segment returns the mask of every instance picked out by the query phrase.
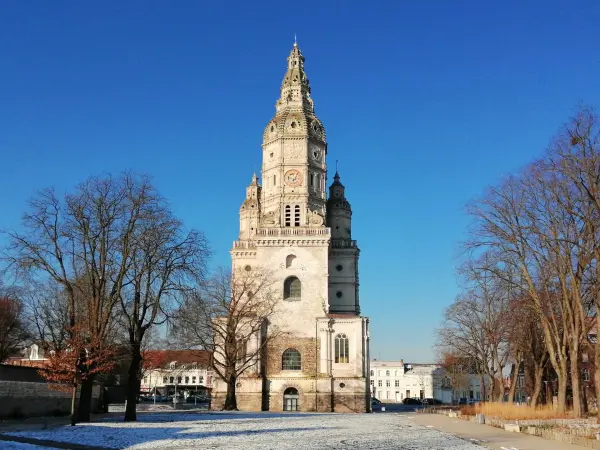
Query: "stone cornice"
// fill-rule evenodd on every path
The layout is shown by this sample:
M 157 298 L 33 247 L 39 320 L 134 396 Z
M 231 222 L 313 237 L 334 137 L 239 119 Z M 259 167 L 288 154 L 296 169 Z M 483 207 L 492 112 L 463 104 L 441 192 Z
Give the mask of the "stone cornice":
M 316 237 L 318 238 L 290 239 L 258 239 L 255 241 L 257 247 L 280 247 L 284 246 L 295 247 L 293 246 L 302 247 L 329 247 L 329 239 L 325 239 Z

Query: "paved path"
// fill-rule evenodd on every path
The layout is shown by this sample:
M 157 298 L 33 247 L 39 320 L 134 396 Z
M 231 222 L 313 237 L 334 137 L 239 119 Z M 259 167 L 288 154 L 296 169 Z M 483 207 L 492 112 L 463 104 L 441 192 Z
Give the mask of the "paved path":
M 448 432 L 469 441 L 480 444 L 492 449 L 510 450 L 514 449 L 521 450 L 580 450 L 584 447 L 550 440 L 521 433 L 513 433 L 494 427 L 487 425 L 480 425 L 475 423 L 438 414 L 412 414 L 413 421 L 417 424 Z

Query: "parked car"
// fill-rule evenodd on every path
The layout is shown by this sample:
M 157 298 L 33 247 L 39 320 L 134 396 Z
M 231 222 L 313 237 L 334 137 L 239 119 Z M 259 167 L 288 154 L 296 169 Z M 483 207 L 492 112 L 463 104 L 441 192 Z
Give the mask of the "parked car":
M 372 397 L 371 399 L 372 407 L 373 405 L 377 405 L 381 404 L 381 401 L 374 397 Z
M 444 404 L 440 400 L 432 398 L 426 398 L 422 400 L 423 405 L 425 405 L 429 406 L 434 405 L 440 405 Z
M 406 405 L 421 405 L 421 401 L 419 399 L 413 398 L 407 398 L 403 399 L 402 403 Z

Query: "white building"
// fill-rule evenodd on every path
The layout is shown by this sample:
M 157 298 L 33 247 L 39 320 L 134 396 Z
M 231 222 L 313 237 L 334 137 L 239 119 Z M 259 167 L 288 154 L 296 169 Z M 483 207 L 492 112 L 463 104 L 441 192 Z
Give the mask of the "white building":
M 202 350 L 155 350 L 149 352 L 153 367 L 143 373 L 140 390 L 141 393 L 156 393 L 162 395 L 174 394 L 176 390 L 186 395 L 194 393 L 207 394 L 212 390 L 213 373 L 210 369 L 210 353 Z
M 351 207 L 337 171 L 327 193 L 327 146 L 325 129 L 315 113 L 311 90 L 304 68 L 304 57 L 295 43 L 287 61 L 287 70 L 282 83 L 274 117 L 268 123 L 263 134 L 261 184 L 255 174 L 246 190 L 246 197 L 240 209 L 240 231 L 231 251 L 233 270 L 250 270 L 254 267 L 263 267 L 273 273 L 279 289 L 280 300 L 272 326 L 283 330 L 283 335 L 269 345 L 267 355 L 240 379 L 236 388 L 238 408 L 249 410 L 363 411 L 370 409 L 368 383 L 368 318 L 360 316 L 358 272 L 359 249 L 351 233 Z M 217 410 L 224 401 L 227 385 L 221 380 L 214 380 L 213 404 Z
M 414 398 L 418 399 L 429 398 L 434 398 L 445 403 L 456 403 L 462 398 L 478 400 L 483 399 L 479 375 L 467 374 L 460 377 L 459 381 L 455 383 L 454 398 L 453 400 L 451 384 L 442 367 L 436 364 L 428 364 L 406 363 L 402 360 L 398 361 L 381 361 L 373 360 L 371 364 L 370 374 L 371 378 L 370 382 L 372 396 L 383 402 L 401 402 L 406 398 Z

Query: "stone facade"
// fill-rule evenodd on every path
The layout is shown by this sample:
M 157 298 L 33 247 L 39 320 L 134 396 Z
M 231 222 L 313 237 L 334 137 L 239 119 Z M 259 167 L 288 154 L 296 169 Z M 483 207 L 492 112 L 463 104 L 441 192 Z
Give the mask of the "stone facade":
M 271 326 L 281 332 L 270 342 L 260 361 L 239 378 L 236 389 L 238 406 L 242 410 L 370 411 L 368 318 L 360 317 L 358 269 L 359 249 L 351 234 L 351 209 L 337 171 L 327 194 L 326 185 L 327 169 L 326 156 L 328 151 L 325 129 L 315 113 L 310 86 L 304 68 L 304 57 L 296 43 L 287 60 L 287 71 L 283 80 L 274 118 L 266 125 L 263 135 L 262 185 L 255 173 L 246 191 L 246 197 L 240 209 L 240 233 L 231 250 L 233 270 L 251 270 L 255 266 L 264 268 L 272 274 L 280 296 Z M 214 379 L 213 406 L 216 410 L 222 406 L 227 386 L 222 380 Z M 290 354 L 296 355 L 297 365 L 291 366 L 285 362 Z M 259 345 L 261 338 L 257 337 L 252 345 Z

